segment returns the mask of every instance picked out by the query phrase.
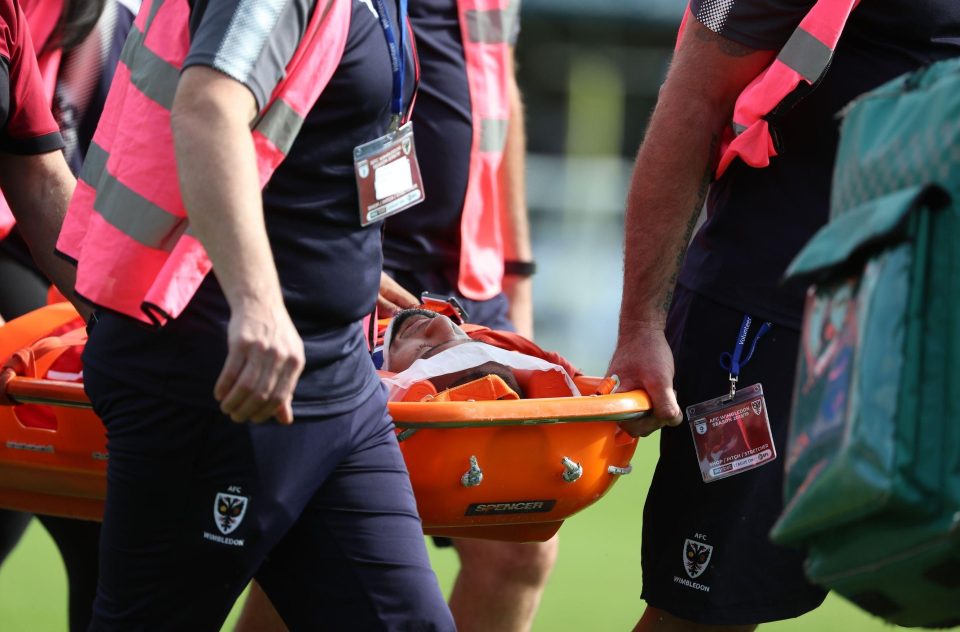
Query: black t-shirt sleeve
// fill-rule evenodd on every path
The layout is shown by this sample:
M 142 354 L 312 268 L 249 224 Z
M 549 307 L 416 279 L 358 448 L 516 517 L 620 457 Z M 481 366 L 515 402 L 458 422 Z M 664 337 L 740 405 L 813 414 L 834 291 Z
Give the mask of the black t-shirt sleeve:
M 183 67 L 198 65 L 211 67 L 246 85 L 254 95 L 259 110 L 263 108 L 274 88 L 284 75 L 286 66 L 293 55 L 305 31 L 317 0 L 197 0 L 193 5 L 190 22 L 191 46 Z
M 5 127 L 9 112 L 10 100 L 9 61 L 0 55 L 0 131 Z
M 815 0 L 690 0 L 690 10 L 693 16 L 707 28 L 722 36 L 754 49 L 763 50 L 779 50 L 787 40 L 805 15 L 815 3 Z

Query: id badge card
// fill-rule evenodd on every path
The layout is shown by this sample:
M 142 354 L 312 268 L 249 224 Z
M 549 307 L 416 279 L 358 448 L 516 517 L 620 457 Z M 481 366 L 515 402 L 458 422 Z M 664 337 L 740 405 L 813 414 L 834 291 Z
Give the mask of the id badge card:
M 419 166 L 417 161 L 411 121 L 396 130 L 355 148 L 353 153 L 360 208 L 360 224 L 366 226 L 396 214 L 424 200 L 423 185 Z
M 708 483 L 753 469 L 776 459 L 776 450 L 773 440 L 761 383 L 736 390 L 733 397 L 726 395 L 687 407 L 686 411 L 694 441 L 697 456 L 703 480 Z

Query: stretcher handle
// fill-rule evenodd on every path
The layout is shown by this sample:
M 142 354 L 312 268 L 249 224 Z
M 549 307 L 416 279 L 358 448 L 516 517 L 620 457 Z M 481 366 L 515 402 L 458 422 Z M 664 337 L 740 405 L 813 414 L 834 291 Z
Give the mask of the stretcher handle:
M 93 408 L 82 386 L 78 383 L 16 376 L 10 379 L 4 387 L 4 391 L 7 397 L 20 404 L 42 404 L 86 409 Z M 577 422 L 618 422 L 638 419 L 650 415 L 649 410 L 604 414 L 572 415 L 562 418 L 554 417 L 530 417 L 515 419 L 473 419 L 468 421 L 462 420 L 402 421 L 394 418 L 394 424 L 401 429 L 445 429 L 475 427 L 541 425 Z
M 4 390 L 7 397 L 20 404 L 44 404 L 76 408 L 93 408 L 84 390 L 83 385 L 79 383 L 23 377 L 18 376 L 10 379 L 7 383 Z
M 650 410 L 604 414 L 592 414 L 580 416 L 572 415 L 564 417 L 528 417 L 513 419 L 489 419 L 479 418 L 471 420 L 441 420 L 413 421 L 394 418 L 393 422 L 396 427 L 403 430 L 472 428 L 481 427 L 550 425 L 570 423 L 619 422 L 636 420 L 652 415 Z

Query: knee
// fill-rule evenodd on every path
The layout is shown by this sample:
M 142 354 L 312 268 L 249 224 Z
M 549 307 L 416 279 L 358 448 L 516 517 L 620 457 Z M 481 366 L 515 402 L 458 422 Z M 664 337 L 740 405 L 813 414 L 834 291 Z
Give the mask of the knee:
M 558 552 L 558 539 L 556 536 L 545 542 L 533 543 L 521 543 L 473 540 L 460 540 L 455 543 L 461 562 L 461 573 L 471 574 L 482 577 L 490 577 L 498 581 L 510 581 L 537 586 L 545 584 L 555 564 Z

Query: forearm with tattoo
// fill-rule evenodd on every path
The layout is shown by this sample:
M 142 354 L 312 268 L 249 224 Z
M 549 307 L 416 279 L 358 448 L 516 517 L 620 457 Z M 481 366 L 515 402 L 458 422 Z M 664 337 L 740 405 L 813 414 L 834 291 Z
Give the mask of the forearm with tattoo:
M 773 52 L 754 50 L 714 33 L 695 20 L 688 21 L 637 158 L 627 201 L 625 232 L 624 285 L 619 334 L 627 336 L 632 329 L 663 328 L 687 246 L 705 200 L 717 154 L 719 140 L 731 117 L 735 101 L 740 92 L 772 60 Z
M 690 212 L 681 243 L 676 251 L 673 271 L 668 282 L 661 304 L 661 310 L 664 316 L 669 312 L 682 263 L 693 232 L 703 208 L 712 179 L 713 167 L 713 162 L 719 142 L 719 136 L 714 133 L 711 142 L 707 168 L 702 175 L 697 193 L 696 202 Z

